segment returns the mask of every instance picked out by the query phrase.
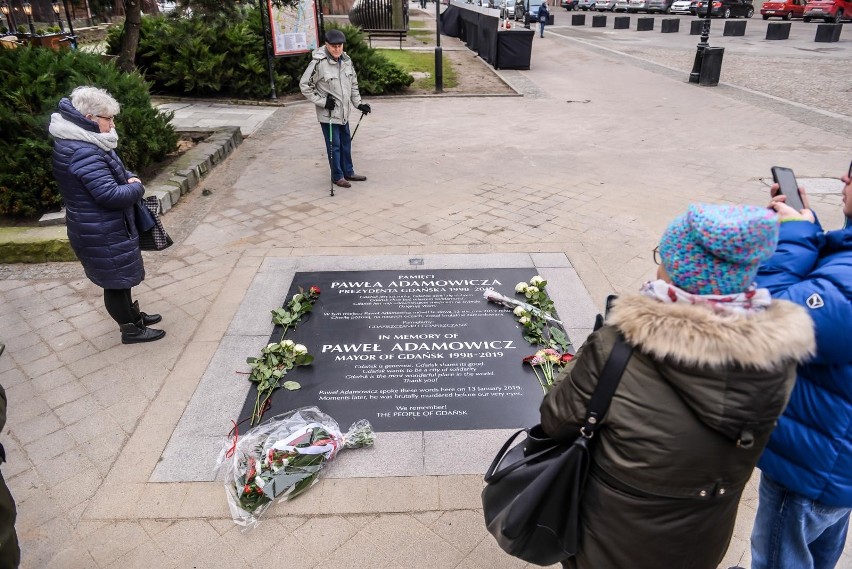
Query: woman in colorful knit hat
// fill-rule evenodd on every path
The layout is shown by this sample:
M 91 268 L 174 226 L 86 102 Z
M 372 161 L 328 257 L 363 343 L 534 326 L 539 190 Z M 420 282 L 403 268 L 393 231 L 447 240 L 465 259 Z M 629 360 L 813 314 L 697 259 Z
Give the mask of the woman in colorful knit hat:
M 541 405 L 542 426 L 552 437 L 566 441 L 574 440 L 584 420 L 587 404 L 618 333 L 633 347 L 633 352 L 601 428 L 582 505 L 582 535 L 578 554 L 562 563 L 572 569 L 716 569 L 724 555 L 733 531 L 740 496 L 794 385 L 796 363 L 809 358 L 815 348 L 811 320 L 800 306 L 772 299 L 767 291 L 753 285 L 758 266 L 772 255 L 778 241 L 778 219 L 767 208 L 695 204 L 668 226 L 653 254 L 659 265 L 656 280 L 644 284 L 639 294 L 617 299 L 603 326 L 592 334 Z

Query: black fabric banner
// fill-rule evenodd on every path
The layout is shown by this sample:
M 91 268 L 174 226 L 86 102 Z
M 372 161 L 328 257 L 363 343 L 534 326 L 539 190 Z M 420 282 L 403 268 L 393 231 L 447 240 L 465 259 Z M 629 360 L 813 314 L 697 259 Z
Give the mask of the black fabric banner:
M 451 3 L 441 15 L 442 34 L 461 39 L 471 51 L 476 52 L 481 58 L 494 67 L 500 69 L 530 69 L 532 41 L 535 32 L 531 29 L 503 30 L 499 28 L 500 19 L 496 16 L 492 16 L 467 7 Z

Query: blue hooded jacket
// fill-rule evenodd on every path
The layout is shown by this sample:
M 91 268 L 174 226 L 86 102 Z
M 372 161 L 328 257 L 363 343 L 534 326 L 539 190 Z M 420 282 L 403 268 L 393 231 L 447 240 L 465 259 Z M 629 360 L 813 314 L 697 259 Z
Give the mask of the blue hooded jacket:
M 781 224 L 779 245 L 773 257 L 761 268 L 757 279 L 758 285 L 769 289 L 773 297 L 789 300 L 805 307 L 813 320 L 817 339 L 817 356 L 809 362 L 798 367 L 797 380 L 788 405 L 778 424 L 758 465 L 763 472 L 790 490 L 829 506 L 852 507 L 852 328 L 852 229 L 824 232 L 819 225 L 804 221 L 790 221 Z
M 66 209 L 66 224 L 70 244 L 83 266 L 87 277 L 98 286 L 108 289 L 128 289 L 139 284 L 144 278 L 144 269 L 134 215 L 134 204 L 138 203 L 144 194 L 144 187 L 140 182 L 127 183 L 134 174 L 126 169 L 114 150 L 108 151 L 89 141 L 56 138 L 54 143 L 53 168 Z M 98 124 L 88 119 L 73 107 L 69 99 L 65 98 L 59 102 L 59 114 L 65 119 L 87 131 L 99 133 Z

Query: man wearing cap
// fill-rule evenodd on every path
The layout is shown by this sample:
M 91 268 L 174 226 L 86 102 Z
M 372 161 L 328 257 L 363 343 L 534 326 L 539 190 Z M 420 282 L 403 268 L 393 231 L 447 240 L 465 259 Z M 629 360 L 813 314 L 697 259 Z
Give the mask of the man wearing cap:
M 359 91 L 356 73 L 351 59 L 343 50 L 345 36 L 340 30 L 332 29 L 325 33 L 325 45 L 313 52 L 311 62 L 300 79 L 300 89 L 304 96 L 316 105 L 317 117 L 320 123 L 327 150 L 333 183 L 338 186 L 346 188 L 351 187 L 350 181 L 366 181 L 366 176 L 356 174 L 351 155 L 351 136 L 349 128 L 350 105 L 354 106 L 363 113 L 368 114 L 372 111 L 369 104 L 363 103 Z

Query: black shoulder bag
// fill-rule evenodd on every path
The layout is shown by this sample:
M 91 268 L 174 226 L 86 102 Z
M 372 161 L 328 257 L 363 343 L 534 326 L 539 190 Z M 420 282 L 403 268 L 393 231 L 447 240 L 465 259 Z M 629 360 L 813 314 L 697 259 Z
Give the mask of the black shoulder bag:
M 633 350 L 619 333 L 590 401 L 583 426 L 572 444 L 559 443 L 545 436 L 540 425 L 516 432 L 501 448 L 485 475 L 486 486 L 481 494 L 487 528 L 505 552 L 530 563 L 548 567 L 577 553 L 580 534 L 579 520 L 582 497 L 591 461 L 590 445 L 601 420 L 606 413 Z M 510 449 L 513 442 L 522 433 L 527 433 L 527 438 Z

